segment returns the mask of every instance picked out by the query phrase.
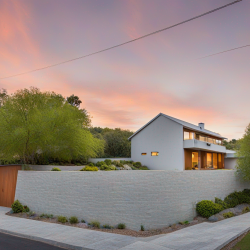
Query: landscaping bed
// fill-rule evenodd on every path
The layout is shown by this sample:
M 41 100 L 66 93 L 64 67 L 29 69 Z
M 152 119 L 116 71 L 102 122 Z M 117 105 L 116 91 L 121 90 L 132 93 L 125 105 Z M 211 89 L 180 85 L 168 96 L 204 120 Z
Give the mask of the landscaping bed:
M 141 231 L 137 231 L 125 228 L 126 229 L 120 229 L 111 227 L 108 229 L 109 228 L 104 228 L 102 227 L 106 225 L 100 225 L 100 228 L 88 224 L 83 222 L 73 223 L 72 224 L 68 221 L 64 223 L 58 222 L 58 217 L 53 216 L 48 214 L 42 215 L 37 214 L 33 212 L 28 212 L 14 213 L 11 211 L 5 214 L 7 215 L 22 218 L 29 219 L 46 222 L 51 223 L 62 224 L 60 225 L 70 226 L 87 229 L 100 231 L 110 233 L 120 234 L 129 236 L 138 237 L 148 237 L 161 234 L 165 234 L 173 232 L 184 228 L 198 224 L 208 220 L 201 217 L 195 217 L 193 221 L 189 222 L 182 222 L 165 228 L 159 229 Z

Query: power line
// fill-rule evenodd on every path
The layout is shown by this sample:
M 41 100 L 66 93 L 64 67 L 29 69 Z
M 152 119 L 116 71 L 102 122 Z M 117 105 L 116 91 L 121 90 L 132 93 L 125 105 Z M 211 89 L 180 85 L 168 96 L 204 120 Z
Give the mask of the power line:
M 207 12 L 187 20 L 168 27 L 156 31 L 145 35 L 126 42 L 107 48 L 99 51 L 95 52 L 82 56 L 68 60 L 54 64 L 39 68 L 25 72 L 0 78 L 0 80 L 1 80 L 18 76 L 30 73 L 37 71 L 43 70 L 48 68 L 57 66 L 63 64 L 71 62 L 77 60 L 94 55 L 100 53 L 119 47 L 136 41 L 142 39 L 156 34 L 175 27 L 194 20 L 222 9 L 230 6 L 243 0 L 237 0 L 233 2 Z
M 244 46 L 243 46 L 231 49 L 227 50 L 212 54 L 202 57 L 196 59 L 196 60 L 203 59 L 209 57 L 210 57 L 220 54 L 228 52 L 239 49 L 244 48 L 250 46 L 250 45 L 246 45 Z

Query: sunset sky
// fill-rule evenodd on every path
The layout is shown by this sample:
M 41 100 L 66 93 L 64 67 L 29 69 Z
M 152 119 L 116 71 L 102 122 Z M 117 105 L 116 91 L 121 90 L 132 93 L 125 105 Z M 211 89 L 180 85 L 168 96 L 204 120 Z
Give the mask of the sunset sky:
M 199 60 L 197 58 L 232 48 L 250 44 L 250 0 L 243 1 L 204 17 L 158 34 L 112 50 L 80 60 L 44 70 L 8 79 L 0 80 L 0 88 L 6 88 L 9 94 L 19 89 L 34 86 L 39 88 L 43 91 L 48 90 L 60 93 L 65 97 L 73 94 L 78 95 L 83 102 L 82 107 L 90 111 L 93 126 L 129 129 L 135 131 L 161 112 L 174 117 L 196 124 L 204 122 L 205 128 L 217 132 L 230 139 L 242 137 L 245 128 L 250 122 L 250 47 Z M 103 49 L 169 26 L 229 3 L 234 0 L 37 0 L 0 0 L 0 78 L 56 63 Z

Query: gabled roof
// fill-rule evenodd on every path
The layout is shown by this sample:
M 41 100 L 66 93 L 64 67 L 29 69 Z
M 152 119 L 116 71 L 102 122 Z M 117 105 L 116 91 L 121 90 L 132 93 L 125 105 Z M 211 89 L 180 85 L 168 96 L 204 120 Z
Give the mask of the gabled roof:
M 159 114 L 142 127 L 138 130 L 131 136 L 127 139 L 129 140 L 133 139 L 131 138 L 133 137 L 141 131 L 146 127 L 149 125 L 160 116 L 163 116 L 181 125 L 185 128 L 191 129 L 192 130 L 201 132 L 205 134 L 209 135 L 222 139 L 228 139 L 224 137 L 223 138 L 220 134 L 204 129 L 201 130 L 200 127 L 195 125 L 178 119 L 164 114 L 163 113 L 159 113 Z

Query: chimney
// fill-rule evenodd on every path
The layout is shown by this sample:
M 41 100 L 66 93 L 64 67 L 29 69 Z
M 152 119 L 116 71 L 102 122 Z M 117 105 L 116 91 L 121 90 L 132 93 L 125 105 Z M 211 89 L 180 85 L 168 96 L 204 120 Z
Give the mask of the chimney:
M 199 123 L 198 125 L 200 129 L 200 130 L 204 130 L 204 128 L 205 124 L 203 123 Z

